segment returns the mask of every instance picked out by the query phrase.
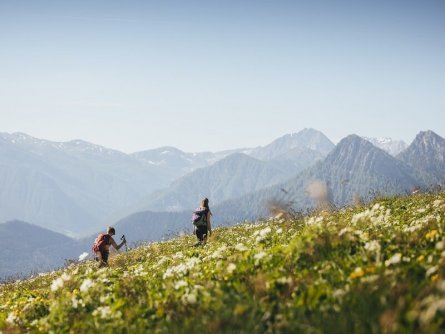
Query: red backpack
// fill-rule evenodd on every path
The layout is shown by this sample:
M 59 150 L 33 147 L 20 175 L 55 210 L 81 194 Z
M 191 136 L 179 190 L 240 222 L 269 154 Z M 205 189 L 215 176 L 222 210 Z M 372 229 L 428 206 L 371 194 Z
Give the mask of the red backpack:
M 97 238 L 95 240 L 92 249 L 94 253 L 102 251 L 104 246 L 110 244 L 110 242 L 111 236 L 108 234 L 99 234 Z

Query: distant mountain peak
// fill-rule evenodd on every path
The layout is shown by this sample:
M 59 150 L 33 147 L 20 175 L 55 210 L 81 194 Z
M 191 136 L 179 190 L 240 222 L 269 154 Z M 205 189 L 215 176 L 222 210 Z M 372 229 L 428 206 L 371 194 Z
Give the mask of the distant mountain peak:
M 352 161 L 359 161 L 364 159 L 369 160 L 372 156 L 374 160 L 374 158 L 380 156 L 384 159 L 383 156 L 389 157 L 389 154 L 383 150 L 377 147 L 370 142 L 359 136 L 355 134 L 351 134 L 341 140 L 337 145 L 327 157 L 325 161 L 329 164 L 334 163 L 334 161 L 349 161 L 347 164 L 353 165 L 352 164 L 356 163 Z
M 445 139 L 432 131 L 429 130 L 418 133 L 416 137 L 408 148 L 400 154 L 399 153 L 398 158 L 405 162 L 416 170 L 417 176 L 421 179 L 428 185 L 445 184 Z
M 5 140 L 14 144 L 25 143 L 41 144 L 47 142 L 46 140 L 36 138 L 21 132 L 15 132 L 13 133 L 0 133 L 0 137 Z
M 296 133 L 287 134 L 278 138 L 266 146 L 255 149 L 251 155 L 261 160 L 270 160 L 297 148 L 314 150 L 325 156 L 336 146 L 321 132 L 313 129 L 306 128 Z
M 113 149 L 107 148 L 103 146 L 94 144 L 80 139 L 75 139 L 67 142 L 63 142 L 53 143 L 53 146 L 58 148 L 71 150 L 75 151 L 79 151 L 90 152 L 109 155 L 126 155 L 119 151 Z
M 445 139 L 443 138 L 434 132 L 430 130 L 426 130 L 428 131 L 423 131 L 419 132 L 413 142 L 413 143 L 417 143 L 422 142 L 427 144 L 431 143 L 430 144 L 434 143 L 438 141 L 442 141 Z
M 337 147 L 340 147 L 349 145 L 354 144 L 358 144 L 368 146 L 372 145 L 369 141 L 355 134 L 351 134 L 340 140 L 340 141 L 337 145 Z
M 62 142 L 53 141 L 42 139 L 37 138 L 21 132 L 16 132 L 11 134 L 7 133 L 0 133 L 0 138 L 1 138 L 12 144 L 25 146 L 29 148 L 34 147 L 38 149 L 45 147 L 50 147 L 59 150 L 84 151 L 94 152 L 102 154 L 111 155 L 125 155 L 122 152 L 102 146 L 91 143 L 84 140 L 78 139 Z
M 415 138 L 411 144 L 403 154 L 412 154 L 409 152 L 414 152 L 414 151 L 418 152 L 422 151 L 424 153 L 430 152 L 436 154 L 443 154 L 445 147 L 445 139 L 440 136 L 431 130 L 422 131 L 417 134 Z
M 404 141 L 400 140 L 395 140 L 389 137 L 382 137 L 376 138 L 362 137 L 366 140 L 370 142 L 377 147 L 384 150 L 393 156 L 395 156 L 407 148 L 408 146 Z

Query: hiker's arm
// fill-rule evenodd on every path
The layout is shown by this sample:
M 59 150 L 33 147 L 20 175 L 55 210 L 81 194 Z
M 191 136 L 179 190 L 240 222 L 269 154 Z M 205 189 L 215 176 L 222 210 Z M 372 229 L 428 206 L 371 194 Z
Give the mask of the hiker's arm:
M 115 239 L 111 238 L 111 245 L 117 250 L 118 250 L 124 245 L 125 241 L 124 239 L 118 246 L 117 243 L 113 240 Z
M 209 235 L 213 234 L 212 233 L 211 222 L 211 215 L 210 210 L 207 214 L 207 227 Z

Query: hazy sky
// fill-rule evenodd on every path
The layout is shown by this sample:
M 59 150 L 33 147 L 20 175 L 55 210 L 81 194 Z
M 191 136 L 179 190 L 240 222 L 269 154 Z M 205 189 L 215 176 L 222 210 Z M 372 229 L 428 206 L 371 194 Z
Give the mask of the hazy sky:
M 280 136 L 310 127 L 320 130 L 335 142 L 352 133 L 370 137 L 388 136 L 410 142 L 420 130 L 430 129 L 445 137 L 445 1 L 418 0 L 334 1 L 225 0 L 217 1 L 123 1 L 40 1 L 0 0 L 0 132 L 24 132 L 36 137 L 59 141 L 80 139 L 128 152 L 170 145 L 188 151 L 216 150 L 264 145 Z

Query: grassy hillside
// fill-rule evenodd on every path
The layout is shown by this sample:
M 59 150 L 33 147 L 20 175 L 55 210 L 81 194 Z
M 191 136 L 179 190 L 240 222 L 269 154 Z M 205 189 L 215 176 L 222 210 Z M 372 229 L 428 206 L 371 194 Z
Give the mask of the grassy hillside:
M 97 270 L 94 263 L 87 262 L 33 278 L 0 286 L 0 329 L 8 333 L 16 331 L 71 333 L 111 331 L 117 333 L 238 333 L 418 333 L 445 332 L 445 254 L 444 249 L 445 193 L 431 195 L 418 195 L 379 200 L 367 206 L 346 209 L 333 213 L 321 212 L 297 219 L 284 219 L 217 229 L 205 247 L 194 247 L 195 238 L 191 235 L 160 243 L 153 243 L 114 257 L 109 268 Z

